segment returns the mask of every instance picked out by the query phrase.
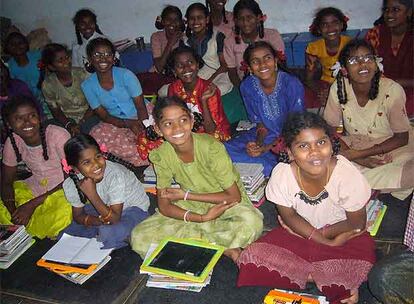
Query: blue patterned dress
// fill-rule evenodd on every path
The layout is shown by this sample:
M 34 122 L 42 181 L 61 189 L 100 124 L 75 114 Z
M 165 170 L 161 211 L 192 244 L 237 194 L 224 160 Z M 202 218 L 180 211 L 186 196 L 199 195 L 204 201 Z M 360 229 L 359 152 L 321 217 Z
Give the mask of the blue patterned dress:
M 246 78 L 241 84 L 240 89 L 250 121 L 256 123 L 262 123 L 267 128 L 268 132 L 264 144 L 269 144 L 275 141 L 280 134 L 287 115 L 293 112 L 304 112 L 304 88 L 300 81 L 295 77 L 285 72 L 279 71 L 275 87 L 272 93 L 268 95 L 264 92 L 261 86 L 260 81 L 257 77 L 252 75 Z M 270 176 L 271 170 L 277 163 L 277 157 L 270 151 L 263 154 L 258 157 L 252 157 L 247 154 L 246 149 L 246 143 L 256 140 L 256 127 L 250 130 L 242 133 L 233 139 L 225 143 L 226 148 L 233 162 L 256 163 L 260 163 L 264 165 L 264 172 L 265 176 Z

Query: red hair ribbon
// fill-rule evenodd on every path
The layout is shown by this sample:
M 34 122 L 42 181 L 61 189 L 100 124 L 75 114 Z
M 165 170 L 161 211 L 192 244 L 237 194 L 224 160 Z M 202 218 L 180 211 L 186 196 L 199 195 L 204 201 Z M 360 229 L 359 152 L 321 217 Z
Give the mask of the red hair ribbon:
M 268 15 L 264 14 L 259 17 L 259 21 L 265 22 L 267 20 L 267 16 Z
M 72 169 L 73 168 L 69 165 L 68 164 L 66 160 L 67 159 L 63 159 L 62 158 L 61 163 L 63 167 L 63 171 L 67 174 L 69 174 Z
M 243 60 L 242 62 L 241 60 L 240 66 L 240 70 L 246 73 L 248 72 L 248 68 L 249 68 L 248 64 Z
M 345 14 L 344 17 L 344 21 L 346 24 L 349 20 L 349 16 L 348 18 Z
M 42 71 L 46 69 L 46 65 L 43 63 L 44 62 L 40 60 L 37 62 L 37 66 L 38 70 Z
M 103 153 L 108 153 L 108 150 L 105 144 L 103 143 L 99 145 L 100 151 Z
M 273 146 L 272 150 L 275 154 L 279 154 L 279 153 L 284 151 L 286 150 L 286 146 L 284 138 L 281 136 L 279 137 L 278 137 Z
M 282 61 L 286 61 L 286 59 L 287 59 L 285 54 L 284 52 L 280 50 L 276 50 L 276 56 L 278 60 Z
M 313 22 L 309 27 L 309 32 L 311 32 L 311 33 L 317 30 L 317 28 L 315 24 Z

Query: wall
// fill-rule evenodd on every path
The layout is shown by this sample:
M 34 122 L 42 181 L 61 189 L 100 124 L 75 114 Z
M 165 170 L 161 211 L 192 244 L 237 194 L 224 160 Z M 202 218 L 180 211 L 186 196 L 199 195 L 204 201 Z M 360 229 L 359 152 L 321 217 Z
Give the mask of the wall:
M 185 13 L 185 8 L 194 1 L 184 0 L 59 0 L 0 0 L 0 9 L 1 15 L 12 19 L 15 24 L 25 33 L 35 28 L 44 27 L 48 29 L 51 39 L 54 41 L 70 45 L 75 39 L 74 29 L 71 19 L 78 9 L 86 7 L 92 8 L 98 16 L 98 23 L 105 34 L 114 40 L 125 38 L 134 38 L 138 36 L 144 36 L 147 42 L 151 34 L 155 30 L 154 23 L 155 18 L 166 4 L 178 5 Z M 349 29 L 364 28 L 369 28 L 380 14 L 381 0 L 338 0 L 334 1 L 322 0 L 260 0 L 261 9 L 268 15 L 266 26 L 276 28 L 282 33 L 307 31 L 314 13 L 318 8 L 326 6 L 335 6 L 343 10 L 350 19 L 349 24 Z M 237 0 L 229 0 L 226 6 L 229 11 Z

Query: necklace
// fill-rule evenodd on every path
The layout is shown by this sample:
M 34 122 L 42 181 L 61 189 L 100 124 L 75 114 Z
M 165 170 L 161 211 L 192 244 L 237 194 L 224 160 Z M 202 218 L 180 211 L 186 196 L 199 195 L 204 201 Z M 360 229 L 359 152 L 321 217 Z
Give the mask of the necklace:
M 297 196 L 306 203 L 311 205 L 315 205 L 319 204 L 322 200 L 326 199 L 329 195 L 325 188 L 317 195 L 313 197 L 308 195 L 303 189 L 305 189 L 303 185 L 299 166 L 297 166 L 297 175 L 300 188 L 300 191 L 294 196 Z M 325 187 L 327 183 L 328 183 L 330 174 L 330 161 L 328 164 L 326 180 Z

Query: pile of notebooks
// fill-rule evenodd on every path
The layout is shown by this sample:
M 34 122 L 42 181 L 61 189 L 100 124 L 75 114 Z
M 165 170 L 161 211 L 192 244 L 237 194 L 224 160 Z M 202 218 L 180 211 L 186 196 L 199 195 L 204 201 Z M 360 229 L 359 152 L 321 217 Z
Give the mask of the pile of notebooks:
M 387 207 L 384 203 L 377 199 L 371 199 L 368 203 L 366 207 L 367 217 L 367 231 L 371 234 L 369 235 L 374 236 L 376 235 L 378 231 L 384 216 L 387 209 Z
M 71 236 L 64 233 L 61 238 L 37 263 L 38 266 L 43 267 L 72 282 L 78 284 L 82 284 L 90 278 L 108 263 L 111 259 L 110 253 L 112 252 L 112 249 L 100 249 L 104 245 L 95 238 L 87 238 Z
M 257 206 L 262 204 L 265 199 L 265 189 L 267 181 L 266 180 L 263 173 L 263 169 L 264 169 L 262 164 L 252 163 L 235 163 L 235 168 L 239 171 L 240 177 L 248 195 L 253 204 Z
M 23 225 L 0 225 L 0 269 L 6 269 L 15 261 L 35 242 L 33 238 L 29 235 Z
M 280 303 L 280 304 L 284 303 L 295 304 L 329 304 L 326 298 L 327 297 L 307 293 L 287 290 L 279 289 L 273 289 L 268 293 L 264 299 L 263 303 L 266 304 Z
M 144 171 L 144 180 L 143 184 L 145 191 L 151 193 L 156 194 L 156 175 L 154 169 L 152 165 L 149 165 Z M 175 188 L 179 188 L 179 185 L 174 181 L 172 181 L 172 183 L 171 187 Z
M 171 239 L 157 244 L 151 244 L 143 263 L 140 268 L 140 273 L 149 275 L 146 285 L 148 287 L 188 291 L 199 292 L 210 283 L 214 265 L 215 265 L 224 250 L 219 246 L 191 240 L 185 240 Z

